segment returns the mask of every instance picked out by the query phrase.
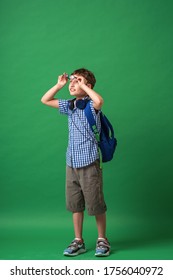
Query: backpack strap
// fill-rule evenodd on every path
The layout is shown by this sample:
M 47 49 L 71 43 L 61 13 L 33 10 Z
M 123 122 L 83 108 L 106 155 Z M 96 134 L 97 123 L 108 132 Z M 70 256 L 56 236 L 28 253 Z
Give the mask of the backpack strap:
M 99 144 L 100 138 L 100 135 L 96 125 L 96 122 L 93 115 L 92 110 L 91 112 L 90 102 L 88 102 L 84 110 L 86 118 L 87 118 L 89 124 L 91 129 L 93 132 L 98 143 Z M 99 145 L 98 146 L 99 155 L 100 161 L 100 168 L 102 168 L 102 156 L 101 151 L 99 147 Z

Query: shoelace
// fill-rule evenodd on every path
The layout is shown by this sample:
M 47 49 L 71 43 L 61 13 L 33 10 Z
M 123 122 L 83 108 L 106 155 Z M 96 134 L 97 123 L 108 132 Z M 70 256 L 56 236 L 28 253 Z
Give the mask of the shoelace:
M 97 243 L 97 248 L 106 248 L 104 247 L 109 248 L 110 248 L 110 246 L 107 240 L 98 240 Z
M 67 247 L 69 248 L 73 248 L 71 249 L 75 248 L 73 249 L 77 248 L 80 243 L 78 240 L 73 240 L 69 246 Z

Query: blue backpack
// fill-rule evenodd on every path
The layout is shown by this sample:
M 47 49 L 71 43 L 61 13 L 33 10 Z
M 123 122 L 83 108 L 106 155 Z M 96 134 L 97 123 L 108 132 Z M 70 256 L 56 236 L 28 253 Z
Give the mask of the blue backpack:
M 89 123 L 90 127 L 94 134 L 98 143 L 98 145 L 100 153 L 100 161 L 103 162 L 107 162 L 112 160 L 117 144 L 117 140 L 114 135 L 114 130 L 110 122 L 105 115 L 101 112 L 100 113 L 101 128 L 101 132 L 99 134 L 90 106 L 90 102 L 88 102 L 84 110 L 86 117 Z

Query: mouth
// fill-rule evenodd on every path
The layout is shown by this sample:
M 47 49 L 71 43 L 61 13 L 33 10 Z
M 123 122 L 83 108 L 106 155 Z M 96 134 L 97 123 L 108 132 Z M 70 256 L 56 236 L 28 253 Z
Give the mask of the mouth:
M 75 90 L 74 86 L 73 88 L 72 86 L 70 89 L 71 92 L 74 92 Z

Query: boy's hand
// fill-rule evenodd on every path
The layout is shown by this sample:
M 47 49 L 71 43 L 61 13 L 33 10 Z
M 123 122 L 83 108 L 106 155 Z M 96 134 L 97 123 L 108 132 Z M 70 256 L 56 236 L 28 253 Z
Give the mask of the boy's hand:
M 78 78 L 77 76 L 77 80 L 80 87 L 80 88 L 84 87 L 82 86 L 87 84 L 87 83 L 86 79 L 84 77 L 80 77 Z
M 63 87 L 64 87 L 68 80 L 66 73 L 65 73 L 62 75 L 58 76 L 58 78 L 57 85 L 62 88 Z

